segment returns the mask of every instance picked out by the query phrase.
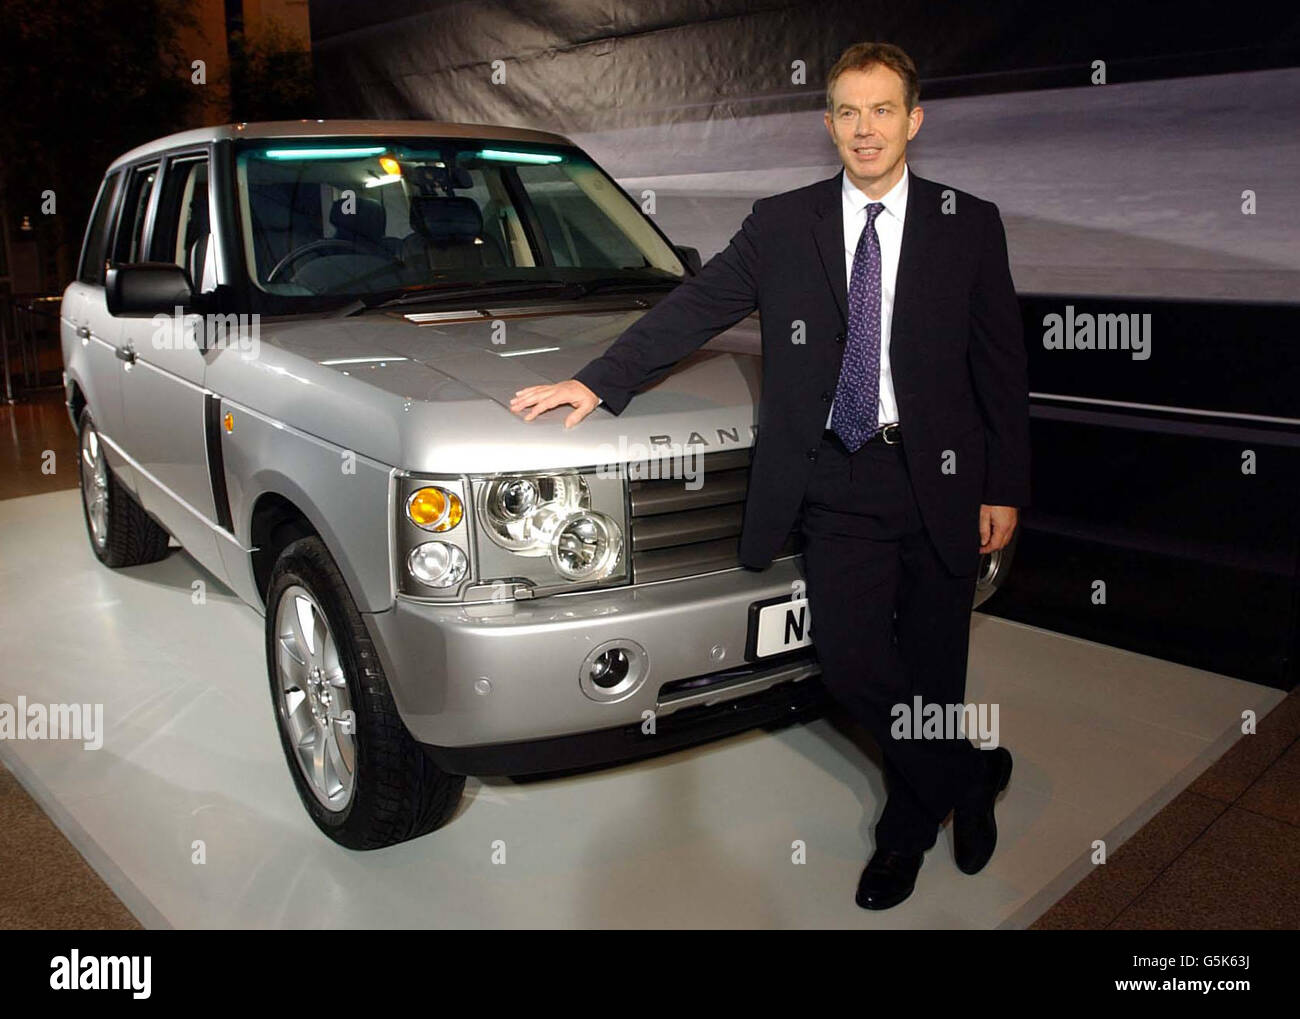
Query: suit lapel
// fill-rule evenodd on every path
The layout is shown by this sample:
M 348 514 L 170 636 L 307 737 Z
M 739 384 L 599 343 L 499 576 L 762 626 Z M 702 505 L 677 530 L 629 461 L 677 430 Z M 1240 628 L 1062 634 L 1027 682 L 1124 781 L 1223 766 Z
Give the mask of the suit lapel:
M 813 212 L 813 233 L 822 263 L 846 330 L 848 325 L 847 296 L 847 284 L 844 249 L 842 200 L 841 195 L 843 169 L 838 174 L 822 183 L 817 192 Z
M 915 335 L 913 329 L 923 304 L 923 286 L 930 247 L 934 236 L 934 217 L 938 215 L 937 196 L 933 183 L 912 173 L 909 167 L 908 199 L 895 285 L 890 334 L 890 359 L 895 369 L 901 360 L 905 363 Z

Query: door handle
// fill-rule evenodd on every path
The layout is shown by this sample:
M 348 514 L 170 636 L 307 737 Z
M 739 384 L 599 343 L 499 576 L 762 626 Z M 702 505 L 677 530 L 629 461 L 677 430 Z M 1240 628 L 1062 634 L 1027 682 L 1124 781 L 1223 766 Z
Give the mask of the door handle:
M 128 345 L 115 348 L 115 356 L 127 365 L 133 365 L 136 361 L 136 353 L 132 347 Z
M 84 340 L 90 338 L 90 331 L 89 327 L 85 325 L 81 325 L 76 328 L 76 336 L 79 338 Z

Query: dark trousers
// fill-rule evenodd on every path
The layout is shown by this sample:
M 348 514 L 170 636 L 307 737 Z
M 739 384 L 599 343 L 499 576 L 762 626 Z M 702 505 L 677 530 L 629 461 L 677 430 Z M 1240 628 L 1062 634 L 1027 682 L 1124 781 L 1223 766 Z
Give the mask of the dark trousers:
M 939 826 L 952 808 L 974 791 L 976 778 L 984 773 L 983 754 L 966 739 L 894 739 L 894 705 L 905 704 L 911 713 L 917 694 L 924 704 L 950 705 L 964 703 L 969 626 L 977 576 L 953 576 L 946 569 L 927 535 L 916 504 L 901 445 L 888 445 L 878 439 L 850 454 L 829 432 L 823 439 L 803 504 L 804 561 L 813 637 L 826 688 L 833 699 L 872 734 L 883 754 L 888 801 L 875 827 L 875 848 L 917 853 L 935 845 Z

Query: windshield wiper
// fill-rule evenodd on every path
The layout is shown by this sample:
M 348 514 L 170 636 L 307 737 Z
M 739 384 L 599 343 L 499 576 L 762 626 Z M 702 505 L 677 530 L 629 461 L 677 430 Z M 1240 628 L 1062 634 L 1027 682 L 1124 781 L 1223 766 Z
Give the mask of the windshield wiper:
M 436 284 L 412 290 L 408 288 L 394 296 L 392 291 L 358 297 L 361 306 L 348 312 L 353 314 L 360 310 L 404 306 L 423 303 L 456 300 L 468 297 L 486 296 L 541 291 L 549 293 L 559 291 L 573 291 L 576 286 L 572 283 L 560 281 L 513 279 L 461 285 Z
M 650 289 L 670 289 L 678 285 L 682 280 L 675 278 L 631 278 L 620 276 L 608 276 L 573 284 L 580 289 L 581 296 L 587 296 L 599 292 L 627 292 Z
M 567 281 L 516 279 L 486 281 L 468 284 L 435 284 L 359 296 L 339 312 L 345 317 L 365 310 L 458 300 L 469 298 L 533 293 L 559 294 L 576 300 L 600 292 L 610 292 L 665 289 L 678 285 L 678 279 L 641 279 L 618 276 L 609 276 L 586 281 Z

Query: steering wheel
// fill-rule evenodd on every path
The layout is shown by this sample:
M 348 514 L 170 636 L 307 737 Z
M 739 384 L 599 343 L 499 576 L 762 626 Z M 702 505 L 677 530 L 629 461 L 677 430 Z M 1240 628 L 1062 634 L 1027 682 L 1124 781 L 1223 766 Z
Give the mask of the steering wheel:
M 308 242 L 292 250 L 279 260 L 267 275 L 266 283 L 278 282 L 281 274 L 290 275 L 287 268 L 303 257 L 322 257 L 328 254 L 372 254 L 354 241 L 341 238 L 323 238 Z

